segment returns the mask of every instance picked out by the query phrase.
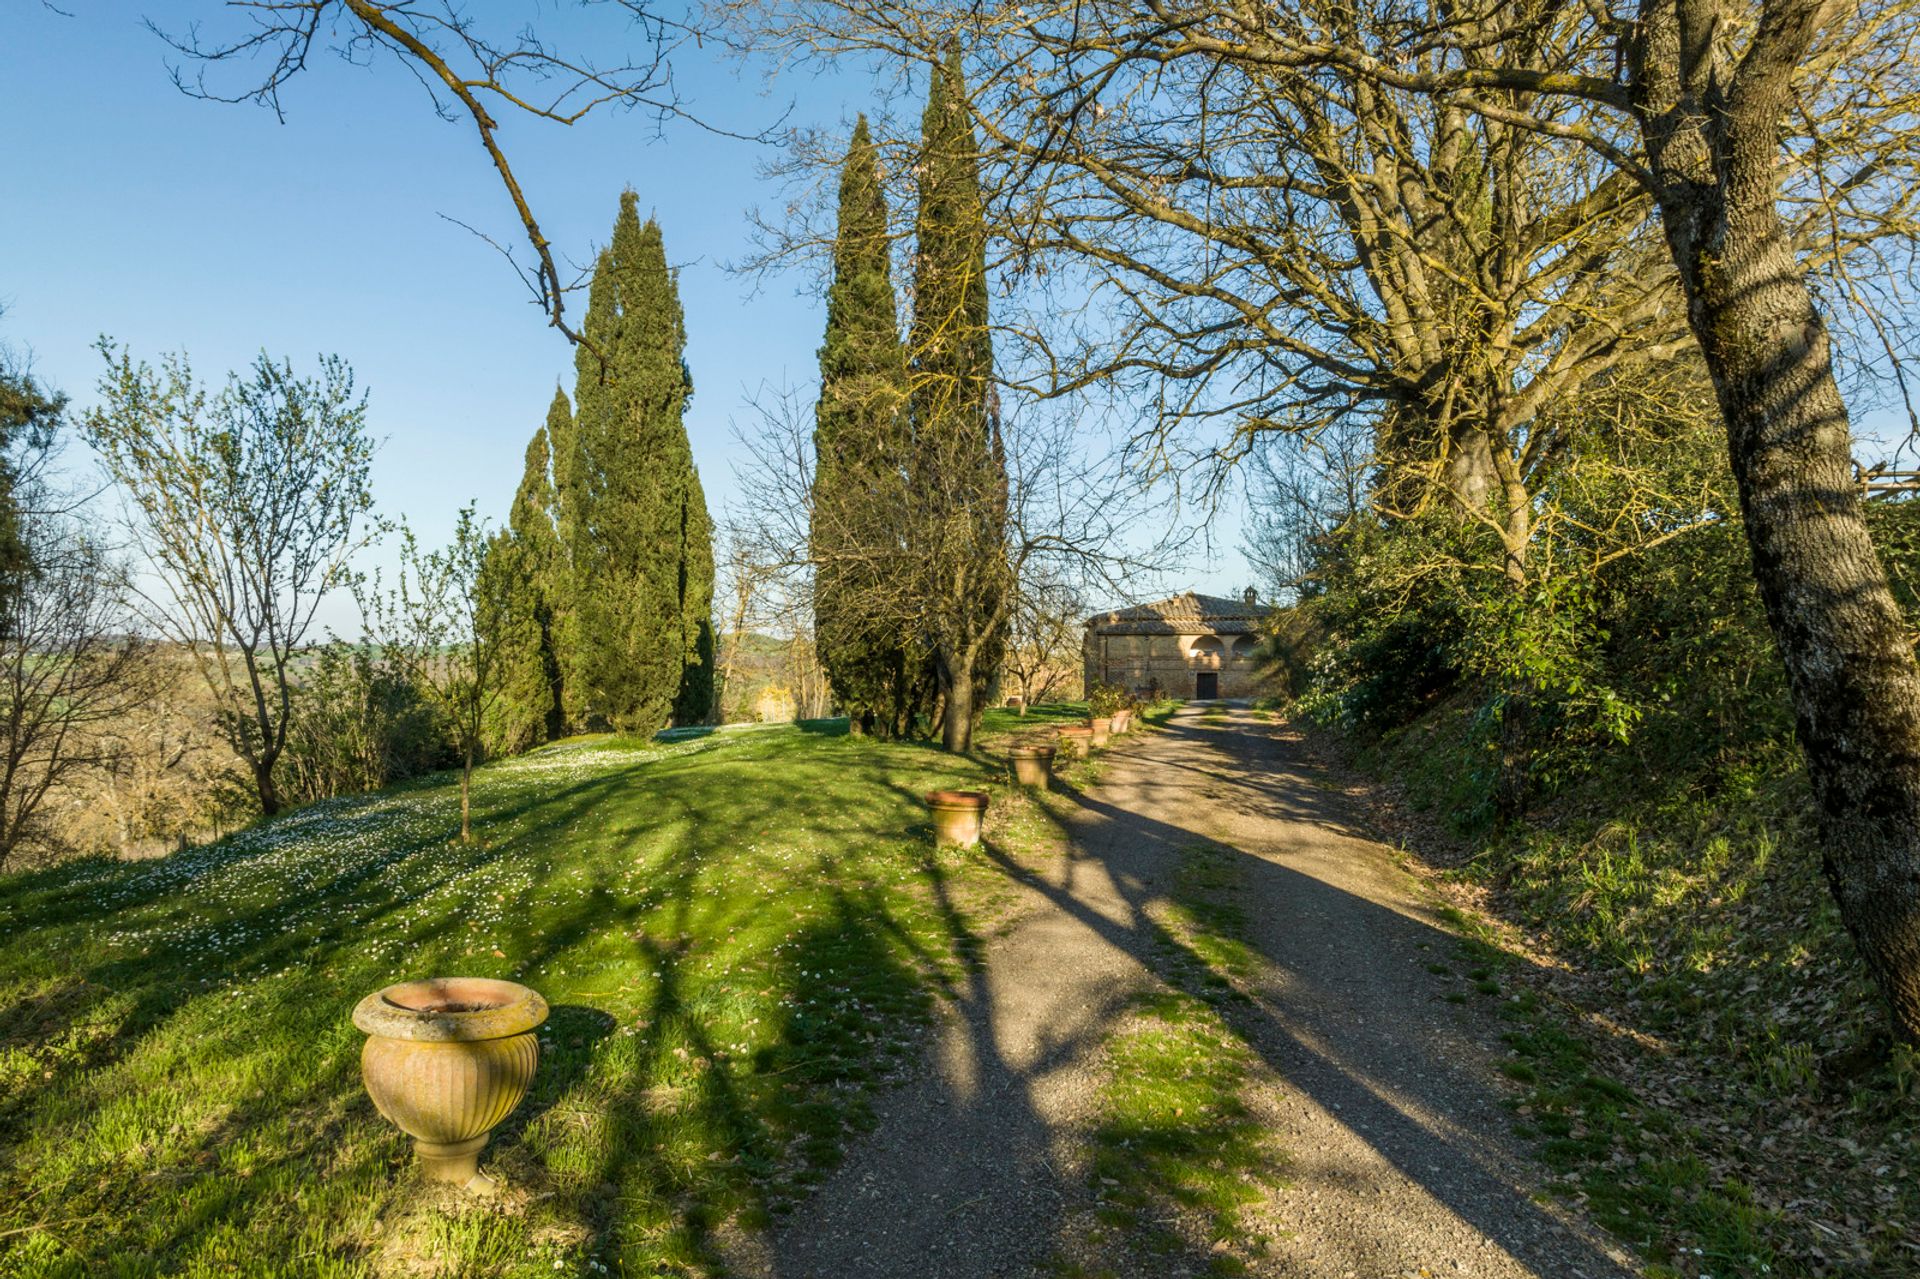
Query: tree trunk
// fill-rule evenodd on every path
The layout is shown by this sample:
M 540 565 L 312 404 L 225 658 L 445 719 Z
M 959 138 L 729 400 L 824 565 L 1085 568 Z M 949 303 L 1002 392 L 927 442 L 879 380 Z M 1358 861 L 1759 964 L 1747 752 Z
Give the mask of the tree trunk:
M 1493 461 L 1491 441 L 1485 431 L 1476 426 L 1460 425 L 1453 430 L 1444 471 L 1444 484 L 1465 510 L 1476 512 L 1483 510 L 1497 483 Z
M 1920 671 L 1864 520 L 1852 474 L 1848 414 L 1831 369 L 1829 337 L 1777 212 L 1777 123 L 1787 107 L 1791 68 L 1803 57 L 1822 10 L 1818 3 L 1772 5 L 1732 83 L 1686 61 L 1693 46 L 1679 34 L 1695 15 L 1668 0 L 1649 0 L 1633 59 L 1636 101 L 1667 237 L 1687 295 L 1690 324 L 1702 347 L 1723 415 L 1757 584 L 1787 675 L 1797 730 L 1817 805 L 1824 869 L 1844 921 L 1891 1007 L 1896 1030 L 1909 1043 L 1920 1044 Z
M 274 758 L 265 758 L 254 763 L 252 769 L 263 817 L 271 817 L 277 815 L 283 807 L 274 777 Z
M 460 808 L 461 818 L 460 839 L 463 844 L 471 841 L 470 815 L 470 792 L 474 753 L 470 744 L 464 752 L 460 791 Z
M 554 639 L 552 609 L 542 606 L 537 611 L 536 616 L 539 638 L 539 654 L 543 678 L 550 700 L 544 721 L 545 741 L 554 741 L 565 735 L 565 694 L 563 673 Z
M 939 662 L 944 704 L 942 719 L 942 747 L 949 752 L 963 753 L 970 749 L 974 718 L 974 686 L 972 654 L 971 650 L 950 661 L 944 654 Z

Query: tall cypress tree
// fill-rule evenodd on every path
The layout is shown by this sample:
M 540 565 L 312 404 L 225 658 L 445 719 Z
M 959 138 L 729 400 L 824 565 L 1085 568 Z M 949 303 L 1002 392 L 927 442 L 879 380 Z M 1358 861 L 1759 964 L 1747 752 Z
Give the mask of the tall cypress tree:
M 557 427 L 563 435 L 571 426 L 571 415 L 564 393 L 557 392 L 545 426 L 537 430 L 526 449 L 522 477 L 511 507 L 507 526 L 490 538 L 482 573 L 505 580 L 479 592 L 495 604 L 501 615 L 487 620 L 498 631 L 495 640 L 502 675 L 501 693 L 489 712 L 486 734 L 489 754 L 514 753 L 561 736 L 565 731 L 565 689 L 559 644 L 561 606 L 569 591 L 565 562 L 556 529 L 556 499 L 550 475 L 550 438 Z
M 826 333 L 819 354 L 821 384 L 816 413 L 811 555 L 815 568 L 814 602 L 816 647 L 834 693 L 857 730 L 896 735 L 907 730 L 922 696 L 926 658 L 902 609 L 897 587 L 911 577 L 901 572 L 900 514 L 907 502 L 906 360 L 897 325 L 887 213 L 877 156 L 864 114 L 857 121 L 841 175 L 833 279 L 828 293 Z
M 715 699 L 717 652 L 712 620 L 712 604 L 715 576 L 711 520 L 704 501 L 704 492 L 688 445 L 683 451 L 684 476 L 680 496 L 679 636 L 683 658 L 680 685 L 673 705 L 673 722 L 682 725 L 706 723 L 713 717 Z M 684 444 L 687 438 L 683 427 L 679 436 Z
M 910 336 L 913 518 L 909 523 L 923 580 L 925 623 L 944 701 L 943 743 L 949 750 L 965 750 L 1004 648 L 1012 580 L 1005 547 L 1008 491 L 995 392 L 986 271 L 986 229 L 971 121 L 958 45 L 931 77 L 919 169 L 913 316 Z
M 578 633 L 579 611 L 575 564 L 584 555 L 586 543 L 581 521 L 584 505 L 582 489 L 584 465 L 574 413 L 563 390 L 556 387 L 545 427 L 549 457 L 551 527 L 553 531 L 552 556 L 546 567 L 545 593 L 552 610 L 553 657 L 557 667 L 554 711 L 563 732 L 584 729 L 589 718 Z
M 703 720 L 711 698 L 711 528 L 682 418 L 693 389 L 684 358 L 684 317 L 657 223 L 638 220 L 635 192 L 623 193 L 610 245 L 598 258 L 582 330 L 587 342 L 576 352 L 576 408 L 568 467 L 556 465 L 574 606 L 570 643 L 575 653 L 564 676 L 580 681 L 587 720 L 646 735 L 675 719 Z
M 520 568 L 526 576 L 525 592 L 531 604 L 532 633 L 536 646 L 531 659 L 519 672 L 527 691 L 521 699 L 529 713 L 539 712 L 541 740 L 552 740 L 564 733 L 566 692 L 560 649 L 564 605 L 568 584 L 556 526 L 557 500 L 550 474 L 552 435 L 556 428 L 570 433 L 572 420 L 571 410 L 564 392 L 556 388 L 546 426 L 537 430 L 526 451 L 522 480 L 509 513 L 509 530 L 519 551 Z

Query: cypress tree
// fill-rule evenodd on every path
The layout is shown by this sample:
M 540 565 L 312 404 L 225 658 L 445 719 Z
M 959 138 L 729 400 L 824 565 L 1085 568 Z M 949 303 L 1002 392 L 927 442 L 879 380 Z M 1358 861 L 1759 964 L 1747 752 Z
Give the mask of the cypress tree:
M 814 569 L 815 646 L 834 694 L 857 731 L 906 732 L 923 689 L 927 655 L 915 645 L 897 588 L 911 576 L 900 571 L 899 518 L 907 502 L 906 359 L 897 324 L 887 213 L 877 156 L 864 114 L 857 121 L 841 175 L 833 279 L 828 293 L 826 333 L 819 354 L 821 385 L 816 411 L 814 480 L 810 548 Z
M 515 671 L 520 681 L 513 688 L 526 690 L 516 697 L 539 725 L 538 740 L 552 740 L 564 734 L 566 693 L 559 643 L 563 606 L 568 588 L 556 525 L 557 500 L 550 474 L 552 432 L 557 428 L 570 433 L 572 414 L 564 392 L 556 388 L 546 426 L 537 430 L 526 451 L 522 480 L 509 513 L 509 532 L 518 550 L 524 597 L 529 601 L 534 647 L 531 658 Z
M 556 531 L 557 505 L 550 473 L 550 437 L 571 431 L 571 413 L 563 392 L 557 392 L 545 426 L 537 430 L 525 451 L 523 475 L 511 506 L 507 526 L 490 538 L 482 571 L 487 578 L 505 580 L 480 592 L 484 598 L 496 602 L 501 614 L 495 622 L 502 688 L 489 713 L 486 735 L 488 753 L 514 753 L 556 738 L 565 733 L 565 686 L 558 643 L 561 607 L 569 590 L 562 547 Z
M 1007 482 L 995 393 L 986 272 L 986 227 L 960 53 L 956 44 L 931 77 L 923 128 L 919 175 L 911 355 L 912 488 L 917 508 L 910 526 L 924 583 L 926 626 L 944 704 L 943 743 L 950 750 L 967 750 L 975 722 L 1004 650 L 1011 573 L 1006 554 Z
M 683 311 L 656 222 L 639 222 L 634 192 L 622 196 L 611 242 L 597 262 L 582 331 L 588 342 L 576 353 L 576 406 L 568 465 L 556 468 L 573 600 L 565 678 L 579 681 L 585 721 L 648 735 L 676 718 L 704 719 L 711 699 L 711 529 L 682 418 L 693 389 L 684 358 L 685 336 Z
M 538 620 L 540 601 L 527 561 L 526 550 L 508 529 L 500 529 L 488 537 L 475 588 L 475 597 L 489 605 L 474 620 L 479 641 L 492 646 L 498 677 L 498 693 L 485 708 L 480 732 L 484 756 L 495 757 L 519 753 L 549 739 L 547 717 L 553 690 L 541 677 Z
M 680 686 L 673 707 L 673 723 L 682 725 L 708 723 L 714 712 L 717 654 L 711 614 L 715 575 L 711 522 L 704 500 L 703 489 L 688 445 L 683 452 L 684 471 L 680 493 L 680 554 L 679 599 L 680 640 L 683 657 Z M 683 443 L 686 439 L 683 427 L 680 434 Z
M 541 624 L 541 668 L 550 688 L 546 711 L 546 736 L 549 741 L 565 734 L 577 708 L 578 692 L 566 678 L 575 641 L 570 543 L 567 539 L 568 508 L 562 496 L 558 477 L 564 457 L 568 466 L 578 468 L 573 412 L 565 392 L 556 386 L 545 426 L 530 443 L 521 487 L 509 516 L 511 529 L 520 542 L 529 548 L 529 563 L 543 611 Z

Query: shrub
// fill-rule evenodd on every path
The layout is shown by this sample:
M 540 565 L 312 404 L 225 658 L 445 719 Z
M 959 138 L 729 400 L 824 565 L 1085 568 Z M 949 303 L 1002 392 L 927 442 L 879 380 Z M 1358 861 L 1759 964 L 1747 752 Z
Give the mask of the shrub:
M 458 763 L 444 724 L 417 689 L 378 660 L 368 648 L 334 641 L 314 651 L 298 679 L 295 709 L 279 779 L 289 801 L 298 803 L 369 790 Z

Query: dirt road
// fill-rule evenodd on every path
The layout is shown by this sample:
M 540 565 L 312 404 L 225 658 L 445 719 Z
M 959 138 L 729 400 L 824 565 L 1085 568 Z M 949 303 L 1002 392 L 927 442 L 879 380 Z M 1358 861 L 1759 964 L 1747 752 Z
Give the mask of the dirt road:
M 1099 1200 L 1085 1173 L 1086 1141 L 1109 1065 L 1102 1049 L 1139 993 L 1163 982 L 1166 951 L 1155 908 L 1196 843 L 1230 850 L 1257 970 L 1225 1017 L 1256 1058 L 1246 1102 L 1272 1125 L 1285 1176 L 1257 1207 L 1272 1241 L 1252 1273 L 1304 1277 L 1467 1275 L 1496 1279 L 1614 1279 L 1638 1273 L 1623 1252 L 1589 1225 L 1535 1199 L 1542 1173 L 1510 1132 L 1497 1068 L 1500 1024 L 1484 1005 L 1446 1003 L 1448 980 L 1427 970 L 1456 948 L 1386 848 L 1359 833 L 1365 818 L 1315 770 L 1289 732 L 1247 708 L 1187 706 L 1162 728 L 1116 740 L 1097 786 L 1065 793 L 1072 850 L 1053 867 L 1005 865 L 1030 907 L 954 1000 L 921 1078 L 880 1100 L 877 1127 L 817 1193 L 738 1259 L 737 1270 L 760 1279 L 973 1279 L 1061 1273 Z M 1202 1236 L 1184 1257 L 1134 1255 L 1109 1247 L 1096 1270 L 1158 1278 L 1211 1273 Z

